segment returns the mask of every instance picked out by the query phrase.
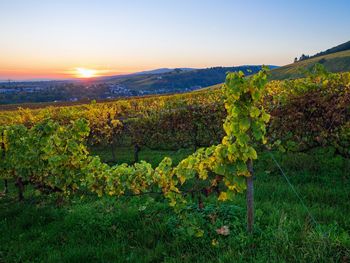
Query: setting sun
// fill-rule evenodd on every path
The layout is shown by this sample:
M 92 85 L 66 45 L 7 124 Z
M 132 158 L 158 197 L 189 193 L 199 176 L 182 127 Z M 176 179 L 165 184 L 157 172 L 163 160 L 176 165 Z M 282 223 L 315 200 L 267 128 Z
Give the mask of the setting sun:
M 92 69 L 82 68 L 76 68 L 76 76 L 79 78 L 89 78 L 96 77 L 96 70 Z

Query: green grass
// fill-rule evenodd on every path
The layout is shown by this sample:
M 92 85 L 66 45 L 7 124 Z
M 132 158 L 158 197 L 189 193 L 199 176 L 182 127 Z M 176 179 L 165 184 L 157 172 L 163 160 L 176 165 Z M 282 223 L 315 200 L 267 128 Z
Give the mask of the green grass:
M 304 76 L 300 73 L 300 69 L 311 69 L 316 63 L 320 63 L 324 65 L 327 70 L 331 72 L 343 72 L 350 71 L 350 50 L 338 52 L 327 55 L 317 57 L 290 64 L 276 69 L 271 70 L 271 75 L 270 79 L 279 80 L 296 78 Z
M 327 148 L 305 153 L 275 154 L 293 184 L 304 200 L 318 224 L 314 225 L 310 217 L 283 178 L 267 153 L 262 153 L 259 160 L 255 163 L 256 177 L 255 183 L 256 218 L 254 235 L 248 235 L 245 230 L 245 198 L 243 194 L 231 202 L 218 203 L 214 198 L 207 200 L 205 208 L 201 211 L 194 206 L 189 206 L 188 215 L 205 231 L 204 236 L 200 238 L 189 236 L 174 212 L 167 205 L 161 196 L 123 197 L 119 199 L 106 197 L 98 198 L 93 195 L 86 195 L 82 198 L 76 196 L 58 204 L 55 196 L 36 196 L 28 189 L 26 193 L 26 200 L 20 204 L 16 199 L 16 192 L 12 184 L 8 195 L 0 198 L 0 262 L 349 262 L 350 258 L 350 201 L 350 161 L 334 154 L 333 150 Z M 146 149 L 141 151 L 140 158 L 151 162 L 155 166 L 165 154 L 179 160 L 189 153 L 190 149 L 175 151 L 158 151 Z M 118 149 L 118 161 L 132 161 L 132 155 L 127 147 Z M 229 226 L 231 233 L 226 237 L 217 235 L 214 230 L 223 225 Z M 104 158 L 110 159 L 109 151 L 100 148 L 93 150 Z M 211 244 L 213 238 L 219 242 L 217 248 Z M 216 217 L 215 223 L 208 217 Z

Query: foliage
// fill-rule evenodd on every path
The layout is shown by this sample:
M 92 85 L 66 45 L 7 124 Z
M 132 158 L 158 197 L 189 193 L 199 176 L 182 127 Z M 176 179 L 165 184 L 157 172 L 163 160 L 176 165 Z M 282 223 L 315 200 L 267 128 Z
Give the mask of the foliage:
M 27 178 L 32 182 L 39 182 L 48 187 L 67 193 L 74 191 L 81 186 L 101 196 L 105 194 L 118 196 L 129 193 L 137 195 L 151 191 L 155 188 L 161 189 L 171 206 L 180 205 L 187 203 L 180 189 L 185 182 L 192 179 L 209 180 L 210 186 L 216 186 L 222 179 L 227 188 L 227 192 L 221 192 L 219 200 L 232 199 L 234 193 L 241 192 L 244 188 L 243 178 L 250 175 L 246 166 L 246 162 L 257 158 L 256 150 L 252 147 L 254 141 L 261 141 L 265 144 L 265 123 L 269 121 L 269 116 L 265 111 L 261 103 L 264 95 L 264 87 L 267 81 L 267 74 L 264 68 L 260 73 L 250 78 L 245 78 L 242 72 L 228 74 L 223 90 L 226 96 L 225 107 L 228 113 L 224 125 L 226 135 L 223 139 L 221 144 L 204 149 L 200 149 L 173 168 L 171 158 L 165 158 L 154 170 L 150 164 L 143 161 L 130 166 L 126 164 L 111 166 L 101 162 L 98 157 L 89 157 L 85 147 L 81 144 L 89 133 L 88 122 L 81 120 L 77 120 L 69 126 L 62 126 L 50 120 L 37 124 L 28 130 L 22 126 L 23 132 L 16 135 L 22 140 L 28 139 L 28 143 L 23 143 L 29 150 L 24 150 L 18 155 L 28 161 L 26 167 L 31 170 L 29 175 L 22 175 L 17 169 L 12 175 Z M 94 121 L 93 125 L 97 125 L 96 112 L 107 112 L 106 116 L 111 124 L 115 116 L 107 109 L 96 109 L 93 104 L 88 112 L 92 114 L 90 120 Z M 110 137 L 108 132 L 113 132 L 114 125 L 108 126 L 102 125 L 102 130 L 93 126 L 95 131 L 108 131 L 104 136 L 108 141 Z M 7 159 L 9 164 L 3 168 L 10 171 L 17 168 L 14 161 Z M 5 143 L 5 149 L 11 148 L 5 156 L 9 157 L 12 150 L 16 156 L 16 148 L 10 144 Z M 36 166 L 28 165 L 32 155 L 36 161 Z M 221 176 L 208 177 L 209 173 L 214 173 Z M 102 124 L 107 121 L 102 119 Z M 31 155 L 27 153 L 32 150 Z
M 344 152 L 341 145 L 345 145 L 349 143 L 348 137 L 344 136 L 346 133 L 346 123 L 350 121 L 350 73 L 334 74 L 326 72 L 323 67 L 317 66 L 313 71 L 309 73 L 307 78 L 282 82 L 270 82 L 267 87 L 269 91 L 271 103 L 270 110 L 272 118 L 268 131 L 271 140 L 278 140 L 282 141 L 283 147 L 288 150 L 300 151 L 319 146 L 331 145 L 336 146 L 338 150 Z
M 301 153 L 273 153 L 319 223 L 319 227 L 313 227 L 307 214 L 271 160 L 268 152 L 262 152 L 254 163 L 256 176 L 255 185 L 255 196 L 258 203 L 255 225 L 256 230 L 253 236 L 246 233 L 245 222 L 245 195 L 237 195 L 233 202 L 217 202 L 215 198 L 210 198 L 204 208 L 200 210 L 194 205 L 188 206 L 188 214 L 204 232 L 203 238 L 194 238 L 159 195 L 145 195 L 138 197 L 125 197 L 117 198 L 105 196 L 101 198 L 90 195 L 83 197 L 73 196 L 58 206 L 55 196 L 36 196 L 29 186 L 27 192 L 27 200 L 19 203 L 14 201 L 16 192 L 11 181 L 8 195 L 0 197 L 0 261 L 5 262 L 108 262 L 228 262 L 233 261 L 239 262 L 347 262 L 350 256 L 349 245 L 350 218 L 348 197 L 350 189 L 349 178 L 350 160 L 334 154 L 334 150 L 321 148 L 311 152 Z M 146 149 L 141 151 L 141 155 L 166 156 L 170 152 L 158 151 L 150 151 Z M 228 226 L 230 233 L 227 237 L 215 232 L 224 226 Z M 183 152 L 172 151 L 172 157 L 180 160 L 183 156 Z M 123 156 L 129 154 L 128 149 L 118 149 Z M 132 162 L 132 156 L 125 161 Z
M 89 132 L 88 124 L 85 120 L 80 119 L 65 126 L 60 125 L 50 120 L 46 120 L 36 125 L 29 129 L 22 125 L 17 125 L 1 127 L 1 152 L 2 158 L 0 162 L 1 175 L 4 179 L 9 178 L 19 179 L 27 184 L 30 183 L 34 185 L 40 190 L 46 190 L 59 191 L 68 194 L 78 189 L 81 182 L 81 172 L 86 163 L 88 152 L 84 142 Z
M 165 109 L 160 111 L 156 111 L 147 116 L 131 119 L 125 122 L 133 144 L 144 146 L 154 149 L 173 149 L 186 148 L 192 146 L 196 149 L 200 147 L 216 144 L 221 141 L 223 136 L 222 121 L 226 114 L 221 104 L 215 103 L 203 105 L 195 103 L 191 105 L 186 105 L 173 109 Z
M 105 145 L 108 144 L 113 144 L 120 133 L 122 132 L 123 126 L 122 122 L 118 118 L 118 109 L 115 107 L 111 107 L 105 104 L 98 105 L 94 102 L 88 105 L 88 109 L 84 117 L 89 121 L 90 127 L 90 136 L 89 140 L 91 144 L 97 144 L 101 143 Z

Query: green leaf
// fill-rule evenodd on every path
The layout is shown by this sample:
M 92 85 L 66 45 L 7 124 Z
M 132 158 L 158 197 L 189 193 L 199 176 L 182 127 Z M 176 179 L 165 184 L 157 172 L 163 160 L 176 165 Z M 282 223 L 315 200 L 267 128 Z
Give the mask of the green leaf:
M 239 127 L 242 132 L 243 132 L 247 131 L 250 127 L 250 122 L 249 118 L 243 118 L 239 120 Z
M 270 118 L 270 115 L 265 112 L 263 112 L 262 115 L 261 119 L 266 123 L 269 122 Z
M 253 106 L 250 112 L 250 116 L 253 118 L 255 118 L 259 116 L 260 115 L 260 111 L 257 107 Z

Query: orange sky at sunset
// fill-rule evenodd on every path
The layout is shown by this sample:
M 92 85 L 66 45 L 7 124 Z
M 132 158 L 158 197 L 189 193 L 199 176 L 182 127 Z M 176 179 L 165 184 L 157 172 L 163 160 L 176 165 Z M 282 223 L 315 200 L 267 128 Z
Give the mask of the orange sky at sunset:
M 124 74 L 131 73 L 134 71 L 119 72 L 106 69 L 100 69 L 92 67 L 75 67 L 77 68 L 65 69 L 67 70 L 61 69 L 53 69 L 47 68 L 39 69 L 41 68 L 35 69 L 28 68 L 16 69 L 0 69 L 0 80 L 26 80 L 35 79 L 39 80 L 41 79 L 45 80 L 46 79 L 65 79 L 80 78 L 95 77 Z

